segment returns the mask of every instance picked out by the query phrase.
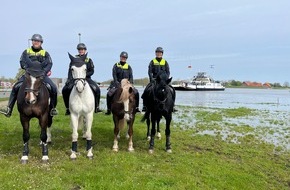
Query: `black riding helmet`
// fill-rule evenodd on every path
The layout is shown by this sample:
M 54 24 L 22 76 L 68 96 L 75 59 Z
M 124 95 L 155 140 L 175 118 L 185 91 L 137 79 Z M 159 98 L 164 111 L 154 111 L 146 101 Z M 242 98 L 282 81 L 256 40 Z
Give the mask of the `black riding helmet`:
M 39 41 L 43 43 L 43 39 L 41 35 L 39 34 L 34 34 L 31 38 L 32 41 Z
M 121 51 L 120 57 L 124 57 L 128 58 L 128 53 L 124 51 L 122 53 Z
M 77 50 L 83 49 L 87 50 L 86 45 L 83 43 L 79 43 L 77 46 Z
M 164 53 L 164 51 L 162 47 L 157 47 L 155 51 L 156 52 L 160 52 Z

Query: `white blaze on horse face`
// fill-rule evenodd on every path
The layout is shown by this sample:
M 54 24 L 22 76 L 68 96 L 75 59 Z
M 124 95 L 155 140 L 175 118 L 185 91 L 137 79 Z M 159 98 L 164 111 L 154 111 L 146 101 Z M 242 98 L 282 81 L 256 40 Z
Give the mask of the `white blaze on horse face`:
M 129 113 L 129 99 L 128 99 L 123 102 L 124 104 L 124 110 L 125 112 L 124 119 L 128 121 L 129 119 L 130 121 L 130 117 L 128 111 Z
M 36 102 L 36 97 L 33 92 L 32 90 L 30 93 L 29 91 L 29 102 L 31 103 Z M 34 86 L 36 81 L 36 78 L 30 75 L 31 81 L 31 89 L 34 90 Z

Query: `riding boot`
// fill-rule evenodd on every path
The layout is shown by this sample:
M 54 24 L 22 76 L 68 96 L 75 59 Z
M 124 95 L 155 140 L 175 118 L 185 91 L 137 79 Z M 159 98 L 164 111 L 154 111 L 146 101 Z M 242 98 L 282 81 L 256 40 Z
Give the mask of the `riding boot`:
M 73 86 L 71 86 L 73 85 L 69 83 L 65 83 L 67 84 L 63 87 L 62 92 L 63 99 L 66 109 L 65 115 L 70 115 L 69 106 L 69 99 L 72 89 Z
M 170 86 L 173 100 L 174 103 L 173 108 L 173 112 L 177 112 L 178 111 L 175 107 L 175 102 L 176 94 L 175 89 L 171 86 Z
M 102 112 L 102 109 L 101 111 L 99 107 L 100 103 L 100 91 L 99 93 L 98 91 L 94 93 L 95 97 L 95 113 L 100 112 Z
M 136 112 L 140 112 L 138 113 L 142 112 L 139 110 L 139 91 L 138 93 L 137 89 L 134 89 L 135 98 L 136 102 Z
M 17 99 L 17 95 L 20 87 L 22 83 L 23 82 L 18 82 L 20 83 L 15 84 L 11 92 L 8 103 L 7 108 L 5 110 L 1 110 L 4 114 L 6 117 L 10 117 L 12 113 L 13 109 L 14 106 Z
M 50 95 L 51 99 L 50 106 L 51 110 L 50 111 L 50 115 L 53 116 L 58 115 L 58 111 L 56 110 L 57 100 L 57 93 L 51 93 Z
M 111 114 L 111 98 L 107 93 L 106 103 L 107 101 L 107 112 L 104 114 L 109 115 Z
M 15 91 L 16 90 L 12 90 L 9 98 L 8 105 L 5 111 L 4 110 L 2 111 L 6 113 L 4 114 L 6 117 L 10 117 L 12 113 L 13 109 L 14 106 L 17 99 L 17 95 Z

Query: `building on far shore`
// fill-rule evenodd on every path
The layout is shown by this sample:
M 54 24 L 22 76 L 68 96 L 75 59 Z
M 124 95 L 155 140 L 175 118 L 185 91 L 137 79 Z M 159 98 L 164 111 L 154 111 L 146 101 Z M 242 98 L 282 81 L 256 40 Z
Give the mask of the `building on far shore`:
M 242 83 L 242 86 L 247 87 L 252 87 L 267 88 L 271 88 L 271 84 L 270 83 L 266 83 L 262 84 L 263 83 L 255 82 L 246 81 Z

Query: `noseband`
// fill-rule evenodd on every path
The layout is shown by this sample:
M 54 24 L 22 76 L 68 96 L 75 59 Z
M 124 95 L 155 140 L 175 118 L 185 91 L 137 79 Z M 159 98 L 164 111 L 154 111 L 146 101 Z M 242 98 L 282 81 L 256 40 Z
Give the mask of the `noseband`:
M 25 88 L 24 92 L 26 93 L 30 93 L 31 92 L 37 97 L 39 94 L 40 90 L 37 90 L 29 88 Z
M 75 78 L 74 81 L 74 85 L 76 85 L 78 81 L 81 81 L 84 86 L 86 85 L 86 79 L 84 78 Z

